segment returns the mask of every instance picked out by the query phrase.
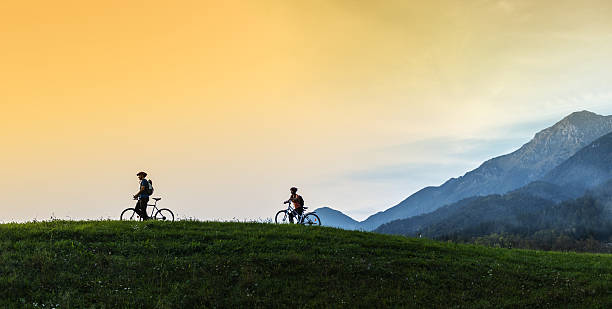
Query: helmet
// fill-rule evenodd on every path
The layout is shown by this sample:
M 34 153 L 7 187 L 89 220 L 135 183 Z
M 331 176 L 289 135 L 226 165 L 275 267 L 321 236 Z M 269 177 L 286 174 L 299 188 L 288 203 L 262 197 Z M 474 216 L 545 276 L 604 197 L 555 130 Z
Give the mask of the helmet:
M 292 187 L 291 186 L 290 191 L 295 192 L 297 192 L 298 188 L 294 187 Z
M 147 175 L 147 173 L 142 171 L 136 174 L 138 176 L 143 175 L 145 178 Z

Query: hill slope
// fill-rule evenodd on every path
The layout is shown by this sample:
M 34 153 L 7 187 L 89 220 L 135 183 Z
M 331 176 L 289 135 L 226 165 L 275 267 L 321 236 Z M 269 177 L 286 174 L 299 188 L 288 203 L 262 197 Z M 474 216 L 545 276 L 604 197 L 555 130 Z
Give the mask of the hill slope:
M 552 170 L 542 179 L 545 181 L 552 182 L 559 185 L 579 189 L 588 189 L 606 181 L 612 178 L 612 133 L 602 137 L 580 150 L 574 155 Z
M 545 209 L 551 208 L 556 204 L 551 201 L 525 194 L 520 191 L 515 191 L 504 195 L 490 195 L 482 197 L 468 198 L 435 210 L 434 212 L 413 217 L 390 222 L 379 227 L 375 231 L 380 233 L 397 234 L 412 236 L 420 235 L 432 238 L 463 232 L 481 227 L 483 224 L 492 223 L 493 227 L 499 229 L 494 232 L 503 232 L 505 227 L 526 224 L 525 220 L 532 219 L 531 215 Z M 492 232 L 487 229 L 482 231 L 485 235 Z
M 603 244 L 610 241 L 612 234 L 612 221 L 610 215 L 612 208 L 592 193 L 586 195 L 575 200 L 570 200 L 557 204 L 551 201 L 524 194 L 520 191 L 515 191 L 504 195 L 493 195 L 468 199 L 441 208 L 431 213 L 406 219 L 394 221 L 381 226 L 375 231 L 389 234 L 418 235 L 440 239 L 471 239 L 493 235 L 510 234 L 528 239 L 534 239 L 551 232 L 568 238 L 566 242 L 557 244 L 562 247 L 567 247 L 583 240 L 590 239 L 601 244 L 591 243 L 590 251 L 599 251 L 610 252 L 609 248 Z M 550 246 L 549 240 L 543 239 L 542 247 Z
M 471 196 L 482 196 L 492 194 L 501 194 L 516 189 L 540 178 L 584 147 L 598 138 L 612 131 L 612 116 L 603 116 L 587 111 L 583 111 L 570 114 L 552 126 L 537 133 L 533 139 L 519 149 L 509 154 L 494 158 L 485 162 L 481 166 L 459 178 L 453 178 L 438 187 L 427 187 L 417 192 L 395 206 L 371 216 L 360 224 L 361 229 L 372 230 L 384 223 L 394 220 L 406 218 L 434 211 L 435 209 Z
M 612 304 L 612 260 L 609 255 L 579 254 L 497 249 L 326 228 L 249 223 L 151 222 L 142 223 L 107 221 L 98 222 L 53 222 L 0 225 L 0 307 L 56 307 L 60 308 L 105 307 L 111 308 L 142 307 L 152 308 L 247 307 L 446 307 L 453 306 L 474 308 L 507 307 L 574 307 L 609 308 Z

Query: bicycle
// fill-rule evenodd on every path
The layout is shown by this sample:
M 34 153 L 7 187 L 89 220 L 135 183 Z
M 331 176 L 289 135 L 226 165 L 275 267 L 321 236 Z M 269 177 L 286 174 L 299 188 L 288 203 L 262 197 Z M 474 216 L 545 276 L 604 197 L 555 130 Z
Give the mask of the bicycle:
M 165 208 L 157 209 L 157 202 L 162 198 L 152 198 L 156 203 L 146 205 L 153 207 L 149 218 L 156 220 L 174 222 L 174 216 L 173 212 L 169 209 Z M 121 213 L 120 218 L 121 221 L 141 221 L 142 219 L 138 214 L 135 208 L 127 208 Z
M 301 215 L 289 204 L 288 208 L 286 210 L 282 210 L 278 211 L 275 217 L 275 223 L 280 224 L 294 224 L 293 218 L 294 217 L 297 218 L 297 224 L 301 224 L 309 226 L 315 225 L 316 226 L 321 226 L 321 221 L 316 212 L 308 212 Z M 303 207 L 304 211 L 309 208 Z M 291 215 L 289 214 L 293 214 L 293 217 Z

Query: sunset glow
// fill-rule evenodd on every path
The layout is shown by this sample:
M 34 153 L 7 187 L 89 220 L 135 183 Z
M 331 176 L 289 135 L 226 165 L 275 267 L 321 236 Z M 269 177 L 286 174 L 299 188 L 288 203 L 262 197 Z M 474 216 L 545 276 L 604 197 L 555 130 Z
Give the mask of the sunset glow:
M 390 207 L 423 186 L 436 185 L 478 166 L 483 160 L 515 150 L 539 131 L 571 112 L 587 109 L 600 114 L 612 114 L 612 3 L 608 1 L 561 2 L 557 1 L 274 1 L 5 1 L 0 4 L 0 143 L 2 221 L 59 218 L 116 218 L 121 210 L 130 205 L 138 184 L 135 174 L 142 169 L 149 173 L 163 204 L 174 209 L 178 216 L 205 219 L 257 219 L 272 216 L 289 194 L 290 186 L 298 186 L 309 207 L 331 206 L 359 219 Z

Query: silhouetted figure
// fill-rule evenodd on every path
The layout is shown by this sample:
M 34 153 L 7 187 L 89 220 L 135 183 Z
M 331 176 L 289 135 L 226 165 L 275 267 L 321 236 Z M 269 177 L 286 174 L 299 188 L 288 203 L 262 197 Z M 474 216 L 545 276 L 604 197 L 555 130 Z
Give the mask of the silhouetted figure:
M 291 193 L 289 200 L 288 200 L 283 203 L 293 203 L 293 206 L 296 212 L 301 216 L 303 213 L 304 200 L 303 200 L 302 196 L 298 195 L 297 192 L 298 189 L 295 187 L 293 187 L 289 189 Z M 293 223 L 293 219 L 294 215 L 295 214 L 291 213 L 289 215 L 290 222 Z
M 145 220 L 149 219 L 146 210 L 147 210 L 147 206 L 149 199 L 149 187 L 152 185 L 145 179 L 148 173 L 140 171 L 137 175 L 140 182 L 139 190 L 133 197 L 138 200 L 135 209 L 138 215 Z

